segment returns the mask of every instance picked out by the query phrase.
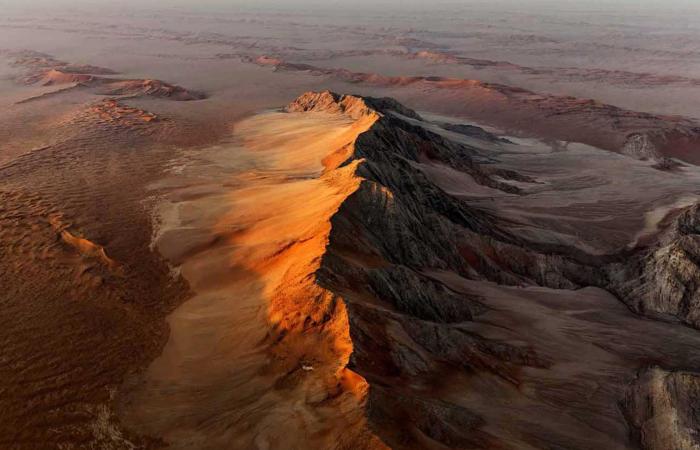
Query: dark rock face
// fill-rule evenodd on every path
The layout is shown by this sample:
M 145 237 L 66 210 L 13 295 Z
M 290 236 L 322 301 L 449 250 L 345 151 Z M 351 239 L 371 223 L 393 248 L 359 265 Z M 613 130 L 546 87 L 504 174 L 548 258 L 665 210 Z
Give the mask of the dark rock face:
M 444 445 L 460 446 L 489 441 L 487 433 L 470 431 L 468 425 L 480 421 L 448 404 L 406 393 L 397 398 L 380 387 L 389 380 L 408 379 L 449 367 L 462 371 L 487 372 L 511 384 L 517 384 L 516 373 L 523 367 L 545 367 L 549 364 L 527 347 L 492 340 L 471 332 L 465 325 L 485 310 L 478 297 L 455 292 L 430 276 L 431 271 L 451 272 L 465 278 L 515 285 L 541 284 L 554 287 L 575 288 L 600 275 L 594 269 L 566 256 L 532 248 L 504 228 L 498 219 L 451 196 L 436 185 L 413 163 L 429 159 L 469 174 L 479 183 L 510 192 L 518 189 L 496 180 L 473 159 L 474 152 L 469 147 L 457 144 L 390 113 L 398 110 L 403 117 L 418 117 L 392 101 L 358 98 L 325 92 L 305 94 L 287 107 L 287 112 L 318 111 L 347 114 L 356 119 L 375 115 L 375 122 L 355 140 L 352 154 L 341 166 L 360 161 L 356 174 L 362 178 L 359 188 L 345 200 L 331 220 L 332 230 L 318 277 L 321 286 L 342 296 L 347 304 L 353 350 L 350 366 L 378 388 L 371 390 L 368 414 L 401 429 L 404 416 L 413 417 L 421 432 Z M 516 174 L 500 173 L 504 176 L 528 180 Z
M 670 316 L 694 327 L 700 327 L 700 205 L 694 205 L 682 211 L 671 228 L 663 235 L 657 244 L 635 256 L 628 262 L 615 264 L 610 267 L 611 288 L 631 308 L 640 314 Z
M 465 299 L 463 295 L 459 295 L 451 291 L 444 286 L 403 266 L 398 265 L 380 269 L 374 269 L 368 272 L 369 286 L 378 298 L 391 303 L 401 312 L 422 320 L 444 323 L 456 323 L 470 320 L 480 309 L 478 302 Z
M 391 429 L 394 424 L 386 420 L 396 411 L 405 411 L 404 422 L 413 423 L 420 432 L 435 441 L 440 442 L 449 448 L 488 448 L 494 445 L 494 439 L 479 429 L 484 423 L 483 419 L 464 408 L 457 408 L 453 405 L 440 402 L 432 402 L 420 399 L 399 395 L 379 387 L 371 391 L 369 402 L 370 406 L 370 418 L 380 427 Z M 393 436 L 393 441 L 405 444 L 410 442 L 409 436 Z
M 475 149 L 448 140 L 416 124 L 416 117 L 395 102 L 325 93 L 307 93 L 291 104 L 286 111 L 319 111 L 349 115 L 355 119 L 372 118 L 372 124 L 355 141 L 347 159 L 339 167 L 357 163 L 355 175 L 361 179 L 358 189 L 348 196 L 331 219 L 331 233 L 316 277 L 320 286 L 338 296 L 346 305 L 353 351 L 348 366 L 370 383 L 366 412 L 376 430 L 394 448 L 512 448 L 485 428 L 485 419 L 457 402 L 446 402 L 432 395 L 444 382 L 439 374 L 459 374 L 498 380 L 498 389 L 519 391 L 524 373 L 549 374 L 557 365 L 558 353 L 548 353 L 549 336 L 566 341 L 579 325 L 578 318 L 595 323 L 586 336 L 595 336 L 598 326 L 607 337 L 616 321 L 586 305 L 573 306 L 567 327 L 524 327 L 538 337 L 519 335 L 512 339 L 500 339 L 515 326 L 506 312 L 504 322 L 491 329 L 492 306 L 478 294 L 452 287 L 451 279 L 468 280 L 485 285 L 540 287 L 572 291 L 592 286 L 611 290 L 638 314 L 670 314 L 698 327 L 698 304 L 700 208 L 693 206 L 679 215 L 671 232 L 654 248 L 630 255 L 595 256 L 567 246 L 532 243 L 509 230 L 509 223 L 445 192 L 420 169 L 420 162 L 436 162 L 470 175 L 477 183 L 517 194 L 519 189 L 492 176 L 496 173 L 477 163 Z M 697 426 L 696 412 L 680 397 L 697 398 L 697 385 L 693 374 L 667 376 L 664 392 L 642 379 L 625 398 L 624 387 L 645 356 L 658 363 L 663 359 L 656 350 L 645 353 L 642 344 L 626 342 L 619 344 L 629 355 L 621 356 L 611 347 L 603 365 L 615 359 L 618 373 L 603 367 L 601 379 L 590 381 L 623 403 L 627 421 L 642 437 L 655 432 L 659 437 L 640 438 L 645 449 L 690 448 L 686 430 Z M 522 439 L 536 448 L 587 448 L 586 437 L 576 433 L 574 445 L 549 424 L 537 424 L 543 428 Z M 661 428 L 649 428 L 657 413 L 648 403 L 668 405 L 685 418 L 683 428 L 672 432 L 674 447 L 659 446 L 667 436 Z M 540 394 L 548 393 L 585 415 L 594 409 L 582 400 L 573 407 L 567 390 L 573 390 L 578 402 L 580 386 L 567 378 L 565 384 L 544 385 Z M 602 422 L 625 423 L 615 403 Z M 502 178 L 527 182 L 534 181 L 513 172 L 497 174 Z M 680 349 L 668 362 L 674 368 L 687 359 Z M 591 353 L 607 349 L 608 343 L 596 342 Z M 547 306 L 567 310 L 570 306 Z M 615 303 L 624 314 L 633 315 Z
M 700 399 L 700 376 L 694 373 L 678 372 L 669 372 L 657 367 L 653 367 L 641 371 L 629 390 L 623 406 L 640 446 L 645 450 L 663 450 L 667 449 L 692 450 L 700 448 L 700 437 L 697 432 L 700 428 L 700 413 L 697 406 Z

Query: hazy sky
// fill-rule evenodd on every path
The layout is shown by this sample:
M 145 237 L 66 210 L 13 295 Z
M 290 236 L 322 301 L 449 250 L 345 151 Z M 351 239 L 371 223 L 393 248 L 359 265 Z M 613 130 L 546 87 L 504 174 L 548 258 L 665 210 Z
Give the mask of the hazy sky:
M 258 7 L 287 9 L 310 8 L 351 10 L 360 8 L 383 9 L 404 9 L 408 7 L 415 9 L 433 9 L 443 7 L 466 7 L 470 6 L 489 7 L 496 9 L 507 8 L 543 10 L 590 10 L 597 9 L 611 10 L 642 9 L 649 10 L 700 9 L 700 0 L 519 0 L 348 0 L 122 0 L 116 1 L 110 0 L 0 0 L 0 6 L 19 6 L 24 8 L 53 6 L 57 7 L 70 5 L 83 7 L 89 5 L 104 7 L 136 6 L 149 8 L 170 7 L 186 7 L 196 9 L 210 7 L 226 8 L 231 7 Z

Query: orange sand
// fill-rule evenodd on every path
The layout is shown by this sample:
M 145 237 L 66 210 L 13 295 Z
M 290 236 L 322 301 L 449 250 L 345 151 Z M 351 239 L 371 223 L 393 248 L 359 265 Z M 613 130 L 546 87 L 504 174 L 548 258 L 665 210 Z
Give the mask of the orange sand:
M 345 368 L 352 350 L 344 302 L 316 284 L 315 276 L 327 243 L 331 218 L 345 198 L 357 189 L 360 179 L 354 175 L 357 162 L 332 171 L 339 161 L 329 163 L 328 155 L 347 152 L 356 137 L 373 123 L 377 116 L 364 116 L 356 121 L 344 115 L 268 113 L 251 118 L 235 126 L 243 148 L 230 147 L 211 150 L 207 162 L 195 161 L 176 178 L 166 182 L 180 185 L 160 210 L 163 223 L 155 242 L 159 250 L 175 263 L 196 294 L 170 316 L 171 337 L 161 357 L 154 361 L 137 387 L 125 400 L 122 415 L 125 424 L 142 433 L 161 436 L 175 448 L 290 448 L 383 448 L 383 444 L 367 429 L 363 408 L 367 382 Z M 212 169 L 235 165 L 251 168 L 226 179 L 211 179 Z

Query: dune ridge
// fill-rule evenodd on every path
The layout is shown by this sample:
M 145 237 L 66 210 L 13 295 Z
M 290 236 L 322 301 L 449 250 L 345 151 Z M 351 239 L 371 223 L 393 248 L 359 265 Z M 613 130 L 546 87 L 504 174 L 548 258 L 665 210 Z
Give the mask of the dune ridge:
M 238 150 L 241 165 L 252 167 L 219 185 L 199 186 L 201 174 L 185 171 L 173 181 L 177 192 L 162 214 L 163 225 L 156 238 L 156 246 L 188 281 L 195 295 L 169 318 L 172 336 L 161 357 L 152 364 L 142 381 L 133 380 L 137 388 L 126 389 L 119 415 L 128 427 L 146 435 L 161 436 L 176 449 L 194 441 L 199 448 L 219 448 L 230 444 L 242 448 L 293 448 L 384 449 L 384 445 L 368 428 L 363 409 L 367 388 L 363 379 L 346 366 L 352 350 L 348 332 L 348 318 L 342 298 L 318 284 L 317 275 L 330 231 L 330 220 L 342 202 L 357 189 L 360 179 L 355 176 L 359 161 L 342 166 L 358 137 L 380 117 L 359 99 L 347 98 L 347 114 L 311 113 L 311 117 L 290 113 L 268 113 L 236 125 L 244 150 Z M 231 157 L 218 152 L 216 158 Z
M 48 52 L 0 50 L 0 363 L 0 448 L 335 450 L 542 450 L 699 450 L 700 418 L 700 122 L 693 105 L 700 96 L 700 44 L 691 15 L 660 5 L 655 14 L 615 7 L 467 5 L 329 6 L 299 10 L 256 6 L 161 8 L 146 2 L 73 8 L 51 3 L 5 8 L 0 19 L 0 46 L 28 46 Z
M 35 96 L 19 101 L 19 104 L 42 99 L 50 95 L 60 94 L 78 88 L 93 88 L 98 95 L 104 95 L 126 97 L 137 97 L 146 96 L 181 101 L 201 100 L 206 98 L 206 94 L 154 79 L 126 79 L 113 77 L 117 72 L 110 69 L 89 65 L 76 65 L 65 62 L 46 54 L 26 50 L 17 52 L 5 52 L 12 60 L 12 65 L 24 69 L 24 73 L 17 78 L 19 82 L 27 86 L 37 85 L 43 87 L 68 84 L 73 85 L 56 91 Z
M 370 56 L 388 56 L 410 60 L 422 60 L 431 64 L 468 66 L 477 69 L 495 69 L 507 72 L 514 72 L 537 77 L 548 77 L 554 80 L 563 80 L 571 82 L 604 82 L 611 85 L 627 86 L 639 88 L 661 86 L 700 86 L 700 79 L 680 75 L 605 69 L 600 68 L 562 67 L 535 67 L 522 65 L 509 61 L 469 57 L 448 49 L 419 42 L 418 45 L 408 45 L 401 49 L 386 48 L 342 50 L 310 50 L 299 55 L 306 61 L 318 61 L 331 60 L 335 58 Z M 278 57 L 264 56 L 266 60 L 278 59 L 282 62 L 283 56 Z M 292 58 L 293 53 L 280 51 L 278 55 L 287 55 Z

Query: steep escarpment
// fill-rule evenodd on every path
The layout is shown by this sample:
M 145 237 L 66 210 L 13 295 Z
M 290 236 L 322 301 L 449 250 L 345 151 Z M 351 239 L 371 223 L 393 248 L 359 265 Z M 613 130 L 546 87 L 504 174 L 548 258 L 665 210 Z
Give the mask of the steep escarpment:
M 533 180 L 513 172 L 499 173 L 477 162 L 478 150 L 446 139 L 405 118 L 420 117 L 390 99 L 359 98 L 325 92 L 304 94 L 288 107 L 288 111 L 318 111 L 347 114 L 354 118 L 367 114 L 378 115 L 373 125 L 357 137 L 352 150 L 341 165 L 358 160 L 357 174 L 362 180 L 357 191 L 344 202 L 334 221 L 335 248 L 354 253 L 364 259 L 400 266 L 403 270 L 372 269 L 363 283 L 376 288 L 378 280 L 393 280 L 396 284 L 413 285 L 416 281 L 407 276 L 406 267 L 437 270 L 449 270 L 471 279 L 486 279 L 506 284 L 536 285 L 569 289 L 588 286 L 609 288 L 637 313 L 649 315 L 668 315 L 697 327 L 700 322 L 699 278 L 700 242 L 700 213 L 697 205 L 674 213 L 675 221 L 652 248 L 622 255 L 594 256 L 563 246 L 549 246 L 524 240 L 509 230 L 509 224 L 446 193 L 416 163 L 431 161 L 468 174 L 481 184 L 507 192 L 519 193 L 519 189 L 507 181 L 516 180 L 527 183 Z M 384 287 L 378 289 L 389 297 L 405 299 Z M 415 302 L 416 311 L 432 303 L 423 299 Z M 413 292 L 433 292 L 429 285 Z M 348 242 L 352 242 L 351 249 L 344 249 Z
M 304 94 L 288 106 L 287 111 L 309 111 L 350 114 L 353 118 L 366 113 L 376 117 L 371 127 L 359 135 L 345 155 L 346 159 L 336 163 L 341 167 L 359 160 L 356 173 L 361 180 L 357 191 L 344 202 L 339 213 L 333 218 L 339 222 L 333 230 L 355 227 L 352 246 L 355 252 L 367 258 L 381 257 L 392 263 L 417 267 L 452 270 L 472 278 L 483 278 L 510 284 L 531 283 L 559 287 L 571 287 L 588 284 L 599 275 L 589 268 L 596 260 L 572 249 L 561 249 L 527 242 L 507 231 L 505 222 L 446 193 L 429 174 L 423 171 L 420 163 L 428 162 L 449 167 L 472 178 L 478 183 L 504 192 L 517 194 L 520 190 L 512 181 L 531 183 L 536 181 L 512 171 L 497 170 L 476 162 L 479 150 L 449 140 L 405 119 L 416 114 L 402 106 L 398 116 L 394 100 L 341 96 L 328 92 Z M 339 246 L 346 240 L 338 239 Z
M 664 316 L 677 319 L 697 328 L 700 328 L 700 206 L 696 204 L 676 212 L 674 221 L 660 237 L 658 242 L 647 249 L 640 251 L 629 261 L 611 266 L 611 287 L 632 309 L 642 314 Z

